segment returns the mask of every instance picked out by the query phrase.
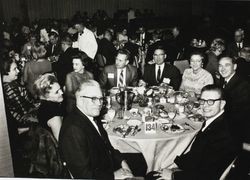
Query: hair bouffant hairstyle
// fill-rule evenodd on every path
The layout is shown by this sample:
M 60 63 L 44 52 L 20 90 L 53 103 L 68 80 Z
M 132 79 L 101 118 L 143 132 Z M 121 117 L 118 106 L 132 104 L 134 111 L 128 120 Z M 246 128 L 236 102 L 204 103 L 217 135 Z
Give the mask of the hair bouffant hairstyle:
M 11 64 L 15 62 L 15 60 L 11 58 L 3 58 L 0 64 L 1 64 L 1 71 L 2 75 L 8 75 L 10 71 Z
M 57 79 L 54 74 L 50 73 L 46 73 L 44 74 L 39 76 L 35 81 L 33 85 L 33 87 L 34 93 L 36 98 L 46 97 L 50 90 L 51 90 L 52 86 L 52 84 L 59 82 L 57 80 Z

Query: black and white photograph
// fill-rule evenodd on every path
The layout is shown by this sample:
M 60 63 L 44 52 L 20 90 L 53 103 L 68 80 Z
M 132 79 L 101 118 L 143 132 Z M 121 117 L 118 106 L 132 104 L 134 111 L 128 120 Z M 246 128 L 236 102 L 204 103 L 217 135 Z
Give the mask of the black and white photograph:
M 0 0 L 0 179 L 6 180 L 51 179 L 141 180 L 250 180 L 250 0 Z

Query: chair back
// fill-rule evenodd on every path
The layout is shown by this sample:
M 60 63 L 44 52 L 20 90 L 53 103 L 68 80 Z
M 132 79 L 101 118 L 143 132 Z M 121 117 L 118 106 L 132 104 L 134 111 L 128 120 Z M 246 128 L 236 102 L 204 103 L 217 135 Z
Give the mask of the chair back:
M 183 74 L 184 70 L 190 67 L 188 60 L 177 60 L 179 61 L 174 61 L 174 65 L 179 69 L 181 74 Z
M 234 164 L 235 160 L 236 162 L 237 157 L 234 158 L 234 159 L 225 170 L 222 174 L 219 180 L 226 180 L 228 175 L 229 175 L 229 173 Z

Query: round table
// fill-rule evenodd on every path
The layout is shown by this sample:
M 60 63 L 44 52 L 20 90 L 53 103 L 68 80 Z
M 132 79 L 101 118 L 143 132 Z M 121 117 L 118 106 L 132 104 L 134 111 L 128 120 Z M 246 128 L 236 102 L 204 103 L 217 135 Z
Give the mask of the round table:
M 113 147 L 119 150 L 123 153 L 142 153 L 147 163 L 148 168 L 147 171 L 158 170 L 169 167 L 173 164 L 175 157 L 183 153 L 191 142 L 196 134 L 199 130 L 201 126 L 201 122 L 194 122 L 190 120 L 183 114 L 179 114 L 175 117 L 174 122 L 181 125 L 185 128 L 185 131 L 180 133 L 171 133 L 162 131 L 158 122 L 157 125 L 156 133 L 150 134 L 145 133 L 145 126 L 143 122 L 139 127 L 142 130 L 133 136 L 131 135 L 126 136 L 125 138 L 113 132 L 113 128 L 118 126 L 122 124 L 127 124 L 127 120 L 123 119 L 119 119 L 115 117 L 113 121 L 109 123 L 108 129 L 107 130 L 111 143 Z M 132 114 L 130 119 L 136 119 L 141 120 L 141 116 L 132 116 Z M 186 125 L 187 122 L 190 126 Z

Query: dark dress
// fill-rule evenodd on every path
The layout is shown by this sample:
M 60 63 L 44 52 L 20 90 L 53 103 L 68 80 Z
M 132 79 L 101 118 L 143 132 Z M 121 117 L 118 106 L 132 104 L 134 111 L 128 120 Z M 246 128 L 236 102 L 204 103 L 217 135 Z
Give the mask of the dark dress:
M 63 111 L 60 103 L 50 101 L 42 100 L 41 103 L 40 107 L 39 107 L 37 116 L 38 116 L 39 123 L 42 128 L 44 128 L 49 131 L 52 132 L 50 127 L 49 127 L 47 123 L 49 119 L 50 119 L 56 116 L 63 116 Z

